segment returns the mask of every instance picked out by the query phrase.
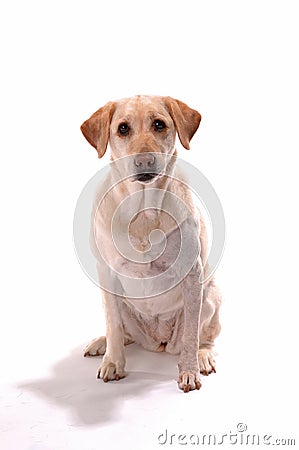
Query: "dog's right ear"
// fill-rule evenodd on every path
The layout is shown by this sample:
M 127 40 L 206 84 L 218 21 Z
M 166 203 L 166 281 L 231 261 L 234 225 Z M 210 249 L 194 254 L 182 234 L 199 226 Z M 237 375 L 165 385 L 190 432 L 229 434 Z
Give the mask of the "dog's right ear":
M 80 128 L 84 136 L 91 145 L 97 150 L 99 159 L 103 156 L 107 148 L 109 137 L 111 119 L 115 110 L 116 104 L 115 102 L 108 102 L 107 104 L 98 110 L 88 119 L 82 124 Z

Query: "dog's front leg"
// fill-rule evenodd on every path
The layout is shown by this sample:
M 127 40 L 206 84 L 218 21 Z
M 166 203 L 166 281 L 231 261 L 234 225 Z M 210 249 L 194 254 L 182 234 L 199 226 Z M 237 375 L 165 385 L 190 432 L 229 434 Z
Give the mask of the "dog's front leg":
M 201 264 L 198 263 L 192 270 L 183 282 L 184 310 L 184 327 L 182 341 L 182 349 L 180 354 L 178 366 L 179 370 L 179 378 L 178 382 L 179 388 L 186 392 L 196 389 L 200 389 L 201 385 L 200 380 L 200 372 L 198 359 L 199 339 L 199 327 L 203 293 L 203 287 L 200 281 L 201 273 Z
M 125 367 L 124 344 L 124 334 L 120 311 L 120 307 L 121 297 L 107 292 L 103 291 L 103 301 L 105 310 L 106 322 L 106 351 L 101 365 L 98 371 L 98 378 L 102 378 L 105 383 L 112 380 L 117 380 L 117 381 L 126 376 Z

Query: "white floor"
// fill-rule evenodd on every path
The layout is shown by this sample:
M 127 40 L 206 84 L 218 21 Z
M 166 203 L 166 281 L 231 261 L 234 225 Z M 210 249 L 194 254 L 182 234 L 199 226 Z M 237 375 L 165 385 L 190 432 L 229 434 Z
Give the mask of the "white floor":
M 65 337 L 59 326 L 44 324 L 45 335 L 37 340 L 33 346 L 32 328 L 28 334 L 9 343 L 6 359 L 2 359 L 0 400 L 1 410 L 1 450 L 96 450 L 104 447 L 129 449 L 180 448 L 184 442 L 193 449 L 194 439 L 208 439 L 208 435 L 212 435 L 218 445 L 223 441 L 222 448 L 231 448 L 234 442 L 241 443 L 241 436 L 259 436 L 261 442 L 267 434 L 266 444 L 273 444 L 275 439 L 296 439 L 298 444 L 297 424 L 298 410 L 295 398 L 298 375 L 294 371 L 298 365 L 289 346 L 275 338 L 275 334 L 262 336 L 261 318 L 254 324 L 249 313 L 237 311 L 239 325 L 229 318 L 233 308 L 225 303 L 223 310 L 223 331 L 218 343 L 217 373 L 203 378 L 201 390 L 185 394 L 178 390 L 176 382 L 176 357 L 162 353 L 156 354 L 148 352 L 134 344 L 126 347 L 128 377 L 118 382 L 104 383 L 95 377 L 100 358 L 83 358 L 82 349 L 85 343 L 75 339 L 76 327 L 64 311 L 64 321 L 70 320 L 69 329 L 65 326 Z M 86 314 L 82 313 L 82 325 L 78 337 L 87 332 Z M 247 340 L 241 332 L 242 327 L 245 333 L 252 331 L 253 337 L 252 341 Z M 250 448 L 262 448 L 253 444 Z M 94 326 L 95 318 L 89 322 Z M 244 319 L 248 313 L 248 322 Z M 243 427 L 248 427 L 242 434 Z

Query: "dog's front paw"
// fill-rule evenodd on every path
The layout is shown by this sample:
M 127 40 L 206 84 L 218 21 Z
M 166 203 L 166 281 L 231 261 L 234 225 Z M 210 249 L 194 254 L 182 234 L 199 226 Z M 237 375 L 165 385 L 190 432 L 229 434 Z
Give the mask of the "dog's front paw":
M 101 378 L 105 382 L 111 381 L 114 380 L 118 381 L 123 378 L 127 375 L 125 371 L 125 360 L 122 358 L 113 358 L 108 355 L 105 355 L 103 359 L 102 363 L 98 371 L 98 373 L 97 378 Z
M 184 372 L 180 372 L 179 375 L 178 385 L 180 389 L 181 389 L 186 393 L 187 393 L 192 390 L 199 390 L 201 386 L 200 378 L 200 374 L 199 371 L 188 371 Z
M 216 373 L 216 366 L 213 353 L 210 349 L 205 348 L 198 350 L 198 356 L 200 371 L 203 375 L 208 375 L 213 372 Z

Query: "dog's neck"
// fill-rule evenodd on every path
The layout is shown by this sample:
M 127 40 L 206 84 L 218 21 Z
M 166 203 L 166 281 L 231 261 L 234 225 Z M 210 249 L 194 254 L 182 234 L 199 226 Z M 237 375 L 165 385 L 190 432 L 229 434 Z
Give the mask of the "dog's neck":
M 176 157 L 170 159 L 164 174 L 151 183 L 146 185 L 129 179 L 124 177 L 124 170 L 122 175 L 116 171 L 121 167 L 116 164 L 111 167 L 108 184 L 111 188 L 104 197 L 99 208 L 96 220 L 106 223 L 106 229 L 113 229 L 113 236 L 117 237 L 122 242 L 127 242 L 128 238 L 135 249 L 142 252 L 146 251 L 150 246 L 151 233 L 158 229 L 166 235 L 177 229 L 188 217 L 192 208 L 192 200 L 181 175 L 178 174 L 177 168 L 175 169 Z M 189 209 L 184 205 L 188 205 Z

